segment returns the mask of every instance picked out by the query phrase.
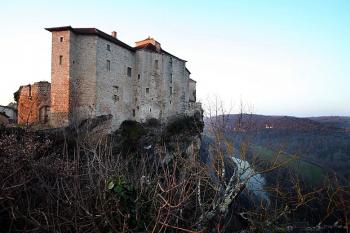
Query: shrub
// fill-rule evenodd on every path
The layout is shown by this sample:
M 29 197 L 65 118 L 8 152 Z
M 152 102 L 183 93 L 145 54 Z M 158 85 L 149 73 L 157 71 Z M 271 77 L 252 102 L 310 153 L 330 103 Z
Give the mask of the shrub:
M 122 138 L 122 143 L 124 148 L 126 147 L 131 149 L 136 146 L 138 141 L 146 132 L 142 125 L 138 122 L 129 120 L 127 120 L 123 122 L 122 123 L 119 130 L 120 130 L 120 134 Z
M 186 132 L 191 133 L 198 133 L 202 132 L 204 125 L 204 124 L 198 117 L 194 116 L 185 116 L 176 119 L 168 124 L 166 128 L 166 132 L 168 136 L 172 136 L 178 134 Z
M 146 125 L 151 127 L 155 127 L 160 126 L 160 121 L 158 119 L 154 118 L 151 118 L 146 120 Z

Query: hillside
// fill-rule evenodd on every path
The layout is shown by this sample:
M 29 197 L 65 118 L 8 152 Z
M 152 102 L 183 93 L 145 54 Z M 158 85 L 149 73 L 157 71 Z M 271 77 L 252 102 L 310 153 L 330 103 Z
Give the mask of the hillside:
M 339 128 L 343 128 L 347 130 L 348 131 L 350 131 L 350 117 L 342 116 L 323 116 L 321 117 L 309 117 L 308 119 L 321 123 L 326 125 L 335 127 Z
M 286 116 L 271 116 L 243 114 L 234 114 L 205 119 L 206 124 L 205 131 L 208 132 L 215 121 L 217 126 L 224 127 L 226 137 L 233 141 L 237 146 L 242 143 L 249 140 L 250 148 L 253 153 L 261 158 L 270 158 L 274 153 L 281 152 L 286 156 L 297 156 L 301 164 L 299 171 L 303 173 L 313 170 L 318 174 L 313 180 L 321 180 L 322 168 L 327 173 L 335 171 L 341 178 L 350 177 L 350 173 L 348 169 L 350 165 L 350 134 L 347 127 L 349 118 L 345 117 L 329 117 L 305 118 L 301 118 Z

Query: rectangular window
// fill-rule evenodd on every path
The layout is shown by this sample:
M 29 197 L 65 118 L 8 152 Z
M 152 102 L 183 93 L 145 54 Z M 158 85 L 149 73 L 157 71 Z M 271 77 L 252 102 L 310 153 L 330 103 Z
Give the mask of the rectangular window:
M 64 41 L 64 37 L 62 35 L 60 38 L 60 42 L 63 42 Z
M 138 74 L 138 80 L 140 80 L 140 74 Z
M 110 51 L 112 51 L 110 49 L 110 45 L 108 43 L 107 46 L 107 50 Z
M 172 94 L 172 87 L 169 88 L 170 94 L 171 96 Z
M 130 77 L 131 77 L 132 73 L 132 69 L 133 68 L 129 67 L 127 69 L 127 76 Z
M 61 54 L 59 57 L 59 65 L 62 65 L 63 61 L 63 56 Z
M 118 102 L 119 100 L 119 96 L 118 95 L 114 95 L 113 100 L 114 98 L 114 102 Z
M 173 76 L 174 75 L 170 74 L 170 83 L 174 82 L 173 81 Z
M 110 67 L 111 69 L 110 64 L 110 60 L 107 60 L 107 71 L 110 71 Z
M 155 65 L 155 69 L 159 69 L 159 64 L 158 60 L 155 60 L 154 67 Z
M 133 117 L 135 117 L 136 113 L 134 108 L 133 111 Z
M 149 91 L 149 88 L 146 88 L 146 92 L 148 95 Z

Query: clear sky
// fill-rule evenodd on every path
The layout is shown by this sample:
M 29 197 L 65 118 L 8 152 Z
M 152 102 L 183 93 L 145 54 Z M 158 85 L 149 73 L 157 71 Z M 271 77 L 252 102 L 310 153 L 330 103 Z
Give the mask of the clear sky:
M 202 102 L 207 103 L 208 99 L 218 97 L 228 105 L 237 107 L 241 100 L 252 108 L 253 113 L 262 114 L 307 116 L 328 115 L 350 115 L 350 0 L 241 0 L 219 1 L 191 0 L 161 1 L 152 0 L 136 1 L 118 0 L 110 1 L 65 1 L 20 1 L 0 1 L 0 74 L 1 78 L 0 91 L 0 104 L 4 105 L 13 100 L 13 94 L 19 86 L 42 80 L 50 80 L 50 68 L 51 34 L 43 29 L 49 27 L 70 25 L 74 27 L 95 27 L 108 33 L 114 30 L 118 32 L 118 38 L 131 45 L 136 41 L 152 36 L 162 44 L 162 48 L 188 61 L 187 66 L 192 73 L 192 78 L 197 80 L 197 95 Z

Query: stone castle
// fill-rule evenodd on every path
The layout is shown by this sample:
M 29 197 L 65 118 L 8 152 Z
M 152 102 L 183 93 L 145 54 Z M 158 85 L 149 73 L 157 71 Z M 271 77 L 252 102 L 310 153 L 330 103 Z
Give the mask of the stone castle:
M 196 102 L 196 82 L 190 78 L 190 72 L 186 67 L 186 61 L 177 57 L 162 49 L 160 43 L 151 37 L 137 42 L 134 48 L 117 39 L 117 33 L 113 32 L 109 35 L 95 28 L 73 28 L 68 26 L 62 27 L 46 28 L 52 35 L 51 82 L 40 82 L 20 88 L 18 102 L 18 124 L 34 124 L 41 123 L 56 128 L 74 125 L 85 120 L 104 115 L 111 115 L 111 130 L 117 129 L 124 120 L 135 120 L 141 122 L 154 117 L 164 122 L 179 115 L 192 115 L 197 111 L 201 109 L 200 104 Z

